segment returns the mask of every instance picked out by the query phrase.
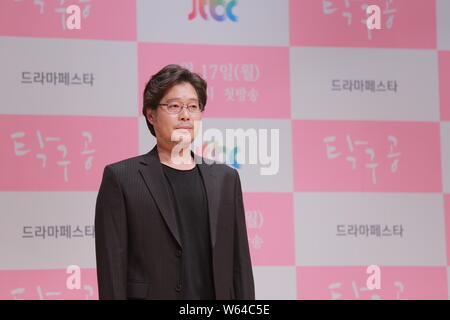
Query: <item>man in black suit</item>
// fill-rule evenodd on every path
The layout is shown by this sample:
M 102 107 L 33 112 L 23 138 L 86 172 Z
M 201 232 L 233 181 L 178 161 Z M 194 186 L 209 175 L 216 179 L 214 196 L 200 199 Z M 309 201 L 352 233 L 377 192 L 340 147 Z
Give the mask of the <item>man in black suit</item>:
M 203 158 L 190 151 L 189 146 L 194 139 L 206 104 L 206 83 L 199 75 L 177 65 L 168 65 L 151 78 L 145 87 L 143 111 L 150 131 L 158 139 L 155 147 L 146 154 L 111 164 L 105 167 L 96 205 L 95 219 L 97 274 L 100 299 L 255 299 L 254 284 L 247 234 L 241 184 L 237 170 L 226 165 Z

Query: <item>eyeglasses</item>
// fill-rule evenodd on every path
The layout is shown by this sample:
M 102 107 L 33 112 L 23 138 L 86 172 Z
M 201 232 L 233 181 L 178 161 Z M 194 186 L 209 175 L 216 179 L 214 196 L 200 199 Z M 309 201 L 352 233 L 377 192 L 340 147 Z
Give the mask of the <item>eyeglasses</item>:
M 190 104 L 184 104 L 180 102 L 169 102 L 171 103 L 162 104 L 158 104 L 158 106 L 165 106 L 164 110 L 171 114 L 178 114 L 182 111 L 184 107 L 186 107 L 190 113 L 197 114 L 201 113 L 203 111 L 200 106 L 200 104 L 193 102 L 188 103 Z

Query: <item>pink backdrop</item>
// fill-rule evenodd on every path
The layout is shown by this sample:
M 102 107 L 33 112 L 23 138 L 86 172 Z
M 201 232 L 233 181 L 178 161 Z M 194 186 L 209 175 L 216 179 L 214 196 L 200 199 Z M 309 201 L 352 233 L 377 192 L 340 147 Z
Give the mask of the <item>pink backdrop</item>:
M 233 11 L 236 21 L 213 1 L 205 1 L 205 15 L 189 19 L 193 0 L 55 0 L 37 1 L 4 0 L 0 2 L 0 86 L 2 101 L 0 105 L 0 252 L 0 299 L 97 299 L 93 226 L 95 201 L 104 165 L 150 151 L 154 143 L 141 115 L 142 93 L 147 80 L 164 65 L 178 63 L 200 74 L 208 81 L 208 100 L 204 122 L 211 128 L 275 129 L 280 131 L 280 170 L 276 175 L 263 177 L 250 165 L 234 163 L 242 179 L 248 234 L 258 299 L 449 299 L 448 275 L 450 256 L 450 56 L 450 27 L 447 23 L 450 7 L 444 0 L 370 0 L 382 9 L 382 30 L 367 30 L 364 3 L 354 0 L 237 0 Z M 382 288 L 368 291 L 366 267 L 375 264 L 381 268 Z M 81 30 L 70 30 L 65 23 L 68 15 L 64 10 L 71 4 L 81 8 Z M 81 288 L 73 290 L 66 287 L 68 265 L 81 267 Z M 337 230 L 351 229 L 355 225 L 359 234 L 342 236 Z M 379 235 L 395 224 L 402 232 Z M 392 56 L 400 62 L 398 68 L 388 67 Z M 242 145 L 230 152 L 242 152 Z M 429 72 L 418 74 L 418 67 Z

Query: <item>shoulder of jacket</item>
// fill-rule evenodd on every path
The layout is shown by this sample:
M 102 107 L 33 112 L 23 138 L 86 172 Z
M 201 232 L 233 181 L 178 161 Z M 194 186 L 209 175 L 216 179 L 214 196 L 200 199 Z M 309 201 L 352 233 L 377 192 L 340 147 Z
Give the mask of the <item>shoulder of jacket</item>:
M 107 164 L 104 168 L 109 167 L 112 171 L 117 173 L 118 172 L 137 166 L 142 157 L 142 154 L 138 156 L 132 157 L 115 162 Z
M 217 161 L 215 161 L 211 163 L 206 162 L 210 167 L 211 165 L 211 169 L 214 173 L 218 173 L 228 175 L 233 175 L 237 174 L 237 170 L 233 167 L 225 163 Z

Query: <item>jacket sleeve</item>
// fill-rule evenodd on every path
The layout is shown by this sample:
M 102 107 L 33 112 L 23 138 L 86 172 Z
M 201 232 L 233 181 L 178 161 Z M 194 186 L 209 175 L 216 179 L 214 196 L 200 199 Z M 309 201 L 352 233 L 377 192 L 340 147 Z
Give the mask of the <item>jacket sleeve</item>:
M 239 300 L 255 300 L 255 295 L 253 273 L 248 241 L 245 218 L 245 212 L 244 208 L 241 184 L 238 172 L 235 170 L 236 179 L 235 180 L 235 212 L 234 243 L 234 252 L 233 275 L 233 284 L 235 292 L 235 298 Z
M 95 237 L 97 276 L 98 287 L 100 300 L 109 299 L 126 299 L 127 295 L 126 291 L 127 285 L 127 224 L 124 199 L 122 191 L 113 171 L 109 166 L 105 166 L 103 176 L 97 198 L 95 212 Z

